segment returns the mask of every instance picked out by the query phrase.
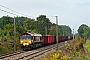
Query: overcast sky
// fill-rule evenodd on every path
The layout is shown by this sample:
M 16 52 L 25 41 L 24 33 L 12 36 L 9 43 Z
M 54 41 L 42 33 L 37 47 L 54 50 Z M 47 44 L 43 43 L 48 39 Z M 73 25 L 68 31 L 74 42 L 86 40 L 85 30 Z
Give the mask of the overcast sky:
M 78 27 L 82 24 L 85 24 L 89 26 L 90 28 L 90 16 L 89 18 L 90 14 L 90 0 L 0 0 L 0 5 L 2 5 L 11 9 L 18 12 L 26 15 L 33 16 L 34 18 L 37 17 L 42 14 L 46 15 L 48 19 L 49 18 L 51 21 L 51 22 L 55 23 L 55 17 L 52 17 L 57 15 L 58 17 L 58 22 L 59 20 L 58 24 L 61 25 L 69 25 L 73 30 L 74 28 L 77 32 Z M 10 16 L 14 16 L 12 15 L 11 14 L 0 11 L 0 17 L 8 15 Z M 6 11 L 14 13 L 20 16 L 21 16 L 21 15 L 11 11 L 0 6 L 0 9 L 2 9 Z

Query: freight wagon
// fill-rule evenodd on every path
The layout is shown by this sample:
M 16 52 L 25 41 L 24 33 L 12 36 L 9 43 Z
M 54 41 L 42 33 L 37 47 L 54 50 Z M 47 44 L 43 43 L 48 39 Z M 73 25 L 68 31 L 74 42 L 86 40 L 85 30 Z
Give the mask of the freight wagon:
M 42 36 L 42 40 L 44 45 L 53 44 L 55 42 L 54 37 L 55 36 Z

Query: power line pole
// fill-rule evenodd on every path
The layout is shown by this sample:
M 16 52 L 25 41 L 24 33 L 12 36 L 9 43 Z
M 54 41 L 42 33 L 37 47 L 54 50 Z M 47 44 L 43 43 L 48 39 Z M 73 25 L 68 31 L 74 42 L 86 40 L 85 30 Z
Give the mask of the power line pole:
M 64 35 L 64 28 L 63 30 L 63 37 Z
M 70 36 L 69 25 L 68 26 L 68 36 Z
M 56 51 L 58 52 L 58 16 L 54 16 L 56 17 L 56 35 L 57 47 Z
M 15 22 L 16 24 L 15 20 L 15 16 L 14 18 L 14 51 L 16 51 L 16 25 Z
M 73 30 L 73 41 L 74 39 L 74 28 Z
M 47 35 L 47 27 L 45 27 L 46 37 Z

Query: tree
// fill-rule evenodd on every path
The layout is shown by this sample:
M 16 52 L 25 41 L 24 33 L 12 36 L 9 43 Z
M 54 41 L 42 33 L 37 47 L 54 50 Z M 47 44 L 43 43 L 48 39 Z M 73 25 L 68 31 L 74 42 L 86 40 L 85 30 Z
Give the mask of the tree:
M 48 35 L 49 32 L 49 28 L 53 25 L 52 24 L 49 19 L 50 18 L 46 18 L 46 15 L 39 15 L 41 16 L 37 17 L 37 26 L 38 28 L 37 29 L 39 32 L 40 33 L 43 35 L 45 35 L 46 34 L 45 32 L 46 30 Z
M 0 28 L 2 28 L 3 30 L 4 25 L 13 23 L 13 18 L 8 16 L 4 16 L 0 18 Z
M 26 31 L 28 32 L 32 32 L 37 33 L 39 31 L 36 31 L 36 26 L 37 28 L 36 21 L 33 19 L 29 18 L 24 21 L 24 25 L 23 25 Z
M 87 25 L 83 24 L 79 27 L 78 32 L 81 37 L 85 37 L 89 38 L 90 34 L 90 29 Z
M 84 32 L 83 36 L 87 38 L 89 38 L 90 36 L 90 28 L 89 27 L 85 27 L 83 28 Z
M 22 22 L 26 21 L 24 20 L 28 18 L 26 17 L 17 17 L 19 16 L 15 17 L 16 21 L 18 25 L 23 26 L 25 24 Z
M 56 25 L 52 26 L 48 29 L 50 30 L 49 35 L 56 35 L 56 26 L 54 26 Z
M 60 25 L 59 28 L 59 32 L 60 30 L 59 34 L 62 36 L 71 36 L 72 35 L 72 31 L 70 27 L 65 25 Z

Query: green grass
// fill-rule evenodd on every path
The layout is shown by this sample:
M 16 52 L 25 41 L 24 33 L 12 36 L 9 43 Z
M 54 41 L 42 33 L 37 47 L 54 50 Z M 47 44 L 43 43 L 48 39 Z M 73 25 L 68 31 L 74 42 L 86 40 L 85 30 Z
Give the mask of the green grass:
M 88 60 L 87 56 L 82 56 L 82 60 Z
M 90 40 L 88 40 L 86 42 L 88 47 L 88 51 L 90 54 Z

